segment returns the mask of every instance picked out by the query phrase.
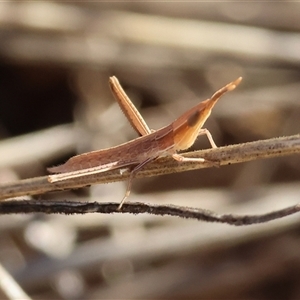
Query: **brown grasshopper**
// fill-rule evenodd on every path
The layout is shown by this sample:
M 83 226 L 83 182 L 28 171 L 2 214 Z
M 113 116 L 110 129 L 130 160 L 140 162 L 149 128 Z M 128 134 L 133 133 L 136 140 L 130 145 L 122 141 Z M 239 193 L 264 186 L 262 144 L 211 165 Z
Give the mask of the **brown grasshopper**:
M 131 125 L 137 132 L 141 136 L 135 139 L 117 146 L 105 149 L 85 153 L 72 157 L 64 164 L 54 167 L 48 168 L 49 172 L 58 174 L 48 176 L 48 180 L 52 183 L 78 177 L 104 172 L 115 169 L 120 169 L 133 166 L 128 181 L 126 192 L 118 208 L 120 209 L 130 193 L 133 179 L 137 172 L 142 169 L 145 165 L 159 157 L 169 155 L 179 162 L 205 162 L 204 158 L 186 158 L 176 152 L 190 148 L 194 143 L 198 136 L 202 135 L 206 135 L 213 149 L 217 147 L 209 131 L 202 127 L 207 119 L 210 115 L 212 109 L 221 96 L 227 92 L 235 89 L 242 79 L 241 77 L 223 87 L 213 94 L 211 98 L 201 102 L 183 114 L 176 120 L 170 124 L 162 128 L 152 132 L 134 105 L 123 90 L 116 77 L 112 76 L 109 80 L 110 86 L 113 94 Z

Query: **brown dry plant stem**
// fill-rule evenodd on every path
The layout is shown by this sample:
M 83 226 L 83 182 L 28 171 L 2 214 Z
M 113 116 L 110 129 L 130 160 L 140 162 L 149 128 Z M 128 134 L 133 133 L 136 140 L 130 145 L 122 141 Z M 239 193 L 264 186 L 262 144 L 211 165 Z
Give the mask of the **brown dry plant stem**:
M 188 219 L 194 219 L 199 221 L 223 223 L 236 226 L 250 225 L 262 223 L 281 218 L 296 213 L 300 211 L 300 205 L 295 205 L 287 207 L 283 209 L 268 213 L 253 215 L 219 214 L 205 209 L 186 207 L 171 205 L 159 205 L 135 202 L 127 203 L 123 204 L 122 211 L 118 210 L 119 203 L 110 203 L 67 201 L 61 201 L 13 200 L 0 203 L 0 214 L 33 213 L 60 214 L 64 214 L 68 215 L 73 214 L 100 213 L 108 214 L 115 213 L 124 213 L 139 214 L 148 213 L 154 215 L 165 216 L 163 215 L 175 216 Z
M 160 175 L 204 168 L 211 167 L 217 163 L 221 166 L 226 165 L 251 161 L 263 158 L 269 158 L 300 153 L 300 135 L 283 137 L 257 141 L 243 144 L 239 144 L 217 148 L 184 153 L 185 157 L 194 157 L 203 158 L 211 162 L 200 163 L 198 162 L 189 162 L 181 163 L 176 161 L 171 157 L 160 158 L 146 166 L 142 170 L 138 172 L 136 177 L 140 178 Z M 78 188 L 100 183 L 105 183 L 126 180 L 131 172 L 120 173 L 120 170 L 113 170 L 111 171 L 82 177 L 74 178 L 54 183 L 50 183 L 47 176 L 26 179 L 10 183 L 5 183 L 0 185 L 0 200 L 21 196 L 36 195 L 61 190 Z

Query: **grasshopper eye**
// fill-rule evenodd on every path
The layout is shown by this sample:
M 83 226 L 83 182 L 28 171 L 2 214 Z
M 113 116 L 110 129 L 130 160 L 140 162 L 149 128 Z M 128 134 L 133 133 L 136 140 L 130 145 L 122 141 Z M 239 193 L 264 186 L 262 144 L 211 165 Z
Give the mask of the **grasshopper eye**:
M 187 125 L 190 127 L 192 127 L 196 125 L 199 119 L 200 115 L 200 113 L 198 109 L 197 111 L 193 112 L 193 114 L 192 115 L 188 117 L 187 121 Z

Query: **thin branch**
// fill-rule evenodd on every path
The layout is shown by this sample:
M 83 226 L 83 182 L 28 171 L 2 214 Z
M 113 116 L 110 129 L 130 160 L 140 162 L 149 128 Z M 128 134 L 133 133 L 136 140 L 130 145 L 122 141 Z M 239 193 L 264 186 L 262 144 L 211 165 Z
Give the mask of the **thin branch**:
M 98 213 L 106 214 L 117 213 L 143 214 L 145 213 L 162 216 L 166 215 L 189 219 L 194 219 L 199 221 L 223 223 L 236 226 L 253 225 L 251 224 L 265 223 L 269 221 L 282 218 L 296 213 L 300 211 L 300 205 L 298 204 L 279 210 L 270 213 L 253 215 L 222 214 L 218 214 L 212 211 L 204 209 L 186 207 L 171 205 L 159 205 L 135 202 L 125 203 L 122 208 L 122 211 L 118 210 L 119 203 L 80 202 L 78 201 L 49 201 L 27 200 L 12 200 L 0 203 L 0 214 L 33 213 L 60 214 L 75 214 Z
M 211 167 L 219 164 L 220 166 L 251 161 L 259 159 L 283 156 L 300 153 L 300 135 L 285 137 L 257 141 L 243 144 L 239 144 L 212 149 L 184 153 L 184 157 L 191 157 L 204 158 L 209 162 L 189 162 L 181 163 L 176 161 L 171 157 L 160 158 L 153 162 L 145 166 L 142 170 L 137 173 L 137 178 L 156 176 L 164 174 L 174 173 L 198 169 Z M 106 183 L 126 180 L 131 172 L 127 171 L 121 174 L 119 169 L 83 177 L 74 178 L 54 183 L 50 183 L 47 176 L 27 179 L 11 183 L 0 184 L 0 200 L 20 196 L 42 194 L 48 192 L 69 189 L 73 189 L 88 186 L 93 184 Z
M 31 300 L 31 299 L 23 290 L 20 286 L 15 280 L 1 264 L 0 265 L 0 288 L 6 296 L 5 300 L 6 299 L 14 299 Z

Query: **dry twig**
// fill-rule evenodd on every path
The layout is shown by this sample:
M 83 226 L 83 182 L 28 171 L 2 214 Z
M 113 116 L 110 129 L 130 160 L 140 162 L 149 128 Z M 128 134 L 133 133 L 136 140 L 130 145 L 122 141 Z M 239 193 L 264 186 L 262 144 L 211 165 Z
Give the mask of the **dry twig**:
M 139 214 L 148 213 L 154 215 L 165 216 L 163 215 L 175 216 L 188 219 L 195 219 L 201 221 L 223 223 L 236 226 L 250 225 L 267 222 L 273 220 L 282 218 L 286 216 L 294 214 L 300 211 L 300 205 L 298 204 L 279 210 L 264 214 L 250 215 L 222 214 L 218 214 L 212 211 L 204 209 L 186 207 L 171 205 L 159 205 L 135 202 L 126 203 L 122 206 L 122 210 L 118 210 L 119 203 L 110 203 L 67 201 L 44 201 L 26 200 L 20 201 L 12 200 L 0 203 L 0 214 L 31 213 L 62 214 L 68 215 L 73 214 L 100 213 L 108 214 L 115 213 L 124 213 Z
M 137 173 L 136 177 L 140 178 L 180 172 L 210 167 L 218 162 L 220 166 L 250 161 L 265 158 L 269 158 L 300 153 L 300 135 L 285 137 L 257 141 L 243 144 L 239 144 L 213 149 L 203 150 L 185 153 L 184 156 L 202 158 L 215 163 L 206 162 L 202 163 L 196 162 L 192 162 L 180 163 L 176 161 L 171 157 L 160 158 L 153 162 L 148 164 L 142 170 Z M 48 182 L 48 176 L 32 178 L 10 183 L 0 184 L 0 199 L 2 200 L 19 196 L 43 194 L 47 192 L 60 190 L 73 189 L 100 183 L 107 183 L 125 180 L 129 177 L 130 172 L 120 173 L 120 170 L 112 170 L 112 171 L 75 178 L 53 183 Z
M 218 148 L 186 153 L 186 157 L 202 157 L 208 160 L 218 162 L 223 165 L 249 161 L 261 158 L 268 158 L 300 153 L 300 135 L 294 136 L 284 137 Z M 207 210 L 167 205 L 153 205 L 137 203 L 125 204 L 122 213 L 148 213 L 158 215 L 169 215 L 195 219 L 205 221 L 226 223 L 232 225 L 247 225 L 265 222 L 283 217 L 298 212 L 300 208 L 298 204 L 281 210 L 261 215 L 248 215 L 242 216 L 227 214 L 223 215 L 219 215 Z M 0 187 L 0 198 L 5 199 L 18 196 L 41 194 L 51 191 L 76 188 L 98 183 L 105 183 L 127 179 L 129 172 L 122 176 L 118 169 L 110 172 L 96 174 L 89 176 L 75 178 L 55 183 L 48 183 L 47 176 L 23 180 L 13 183 L 2 184 Z M 11 213 L 29 213 L 33 212 L 56 213 L 70 214 L 77 213 L 86 213 L 95 212 L 108 213 L 117 212 L 118 203 L 97 203 L 38 201 L 8 201 L 1 203 L 0 213 L 4 214 Z M 179 172 L 195 169 L 210 167 L 210 163 L 196 163 L 194 162 L 181 164 L 175 161 L 171 158 L 161 158 L 147 166 L 138 173 L 137 177 L 146 177 L 163 174 Z

